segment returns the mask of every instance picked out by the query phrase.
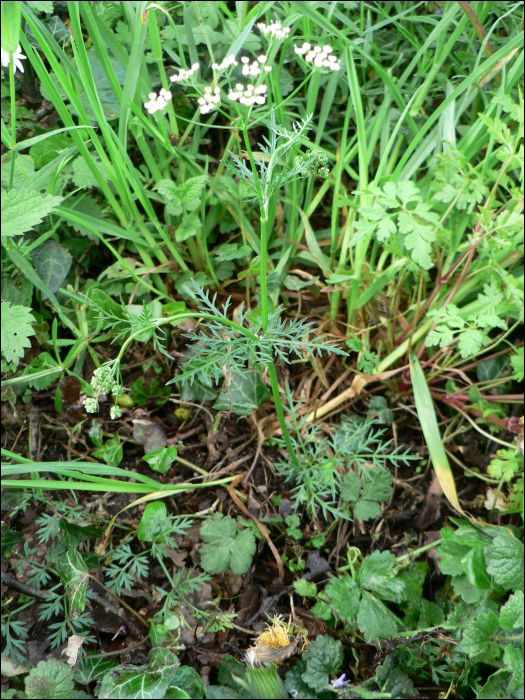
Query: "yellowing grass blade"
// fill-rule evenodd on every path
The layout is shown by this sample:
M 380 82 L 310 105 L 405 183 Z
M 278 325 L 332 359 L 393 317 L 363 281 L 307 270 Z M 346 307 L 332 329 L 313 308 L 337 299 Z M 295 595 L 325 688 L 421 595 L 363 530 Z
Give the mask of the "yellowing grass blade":
M 410 352 L 410 371 L 416 407 L 420 423 L 438 481 L 445 495 L 453 507 L 462 514 L 466 515 L 460 505 L 458 499 L 453 475 L 442 441 L 433 403 L 422 368 L 415 354 Z

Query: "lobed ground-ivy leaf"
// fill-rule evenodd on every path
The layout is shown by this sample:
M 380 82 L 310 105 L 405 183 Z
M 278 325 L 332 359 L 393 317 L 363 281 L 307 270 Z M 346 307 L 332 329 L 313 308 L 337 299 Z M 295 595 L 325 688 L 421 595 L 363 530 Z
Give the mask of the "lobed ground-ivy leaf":
M 323 691 L 329 683 L 330 673 L 336 673 L 343 663 L 343 644 L 338 640 L 334 639 L 328 635 L 318 635 L 315 640 L 309 646 L 308 650 L 303 654 L 303 658 L 306 662 L 306 669 L 302 675 L 303 681 L 316 691 L 319 692 Z
M 73 671 L 70 666 L 53 658 L 46 661 L 39 661 L 36 667 L 30 670 L 29 675 L 25 680 L 25 687 L 26 697 L 30 699 L 43 699 L 47 698 L 68 699 L 73 697 L 74 688 Z
M 271 396 L 269 391 L 262 381 L 260 374 L 257 370 L 247 370 L 242 373 L 238 372 L 232 373 L 229 391 L 220 393 L 219 397 L 212 407 L 216 410 L 231 411 L 238 415 L 248 415 L 258 408 Z
M 205 543 L 201 550 L 201 565 L 208 572 L 214 574 L 231 568 L 232 572 L 239 575 L 246 573 L 249 569 L 256 546 L 255 536 L 251 530 L 247 529 L 239 531 L 235 520 L 229 516 L 224 516 L 219 513 L 215 513 L 212 518 L 207 519 L 203 524 L 200 531 L 201 537 Z

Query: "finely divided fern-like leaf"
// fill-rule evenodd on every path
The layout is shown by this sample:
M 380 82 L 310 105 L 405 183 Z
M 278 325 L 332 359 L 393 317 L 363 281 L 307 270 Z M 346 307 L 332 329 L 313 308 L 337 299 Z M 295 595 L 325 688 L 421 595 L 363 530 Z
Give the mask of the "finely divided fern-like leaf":
M 11 237 L 23 234 L 42 222 L 43 218 L 50 213 L 59 204 L 63 201 L 63 197 L 58 197 L 48 194 L 41 194 L 37 192 L 32 192 L 12 190 L 6 194 L 2 195 L 1 216 L 2 237 Z

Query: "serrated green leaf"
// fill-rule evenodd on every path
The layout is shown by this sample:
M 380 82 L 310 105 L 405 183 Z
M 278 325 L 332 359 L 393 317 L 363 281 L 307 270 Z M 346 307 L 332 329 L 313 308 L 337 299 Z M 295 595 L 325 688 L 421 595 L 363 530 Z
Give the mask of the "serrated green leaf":
M 503 630 L 508 630 L 523 626 L 524 610 L 524 595 L 523 591 L 518 591 L 510 596 L 509 600 L 503 606 L 500 611 L 499 623 Z
M 387 501 L 390 497 L 392 493 L 393 476 L 389 471 L 385 470 L 374 471 L 370 470 L 363 475 L 363 490 L 360 498 L 377 501 Z
M 405 584 L 402 579 L 397 578 L 396 562 L 395 557 L 391 552 L 377 550 L 364 559 L 358 572 L 357 582 L 361 587 L 372 591 L 382 598 L 400 603 L 404 598 L 402 594 L 405 588 Z
M 400 622 L 396 616 L 379 600 L 366 590 L 362 590 L 362 598 L 357 618 L 358 627 L 368 641 L 374 642 L 378 637 L 386 637 L 395 636 L 400 626 Z
M 319 635 L 309 646 L 307 651 L 303 654 L 303 658 L 306 662 L 306 669 L 302 675 L 302 680 L 319 693 L 323 691 L 329 682 L 329 673 L 336 673 L 343 663 L 343 644 L 338 640 L 334 639 L 328 635 Z
M 31 325 L 37 323 L 29 308 L 11 304 L 2 300 L 1 305 L 1 351 L 6 361 L 12 363 L 17 367 L 21 358 L 24 356 L 25 348 L 31 347 L 31 343 L 29 337 L 36 334 Z
M 354 621 L 359 609 L 359 588 L 353 579 L 349 576 L 340 576 L 342 577 L 332 579 L 325 589 L 324 593 L 331 599 L 331 605 L 338 617 L 350 622 Z
M 391 698 L 399 698 L 408 697 L 412 698 L 417 697 L 418 693 L 407 673 L 396 667 L 396 655 L 393 653 L 388 655 L 383 664 L 377 667 L 376 672 L 376 677 L 382 693 L 388 693 Z
M 200 531 L 202 540 L 206 543 L 201 549 L 201 566 L 208 572 L 214 574 L 231 568 L 234 573 L 239 575 L 247 572 L 251 564 L 252 558 L 256 548 L 255 536 L 251 530 L 238 530 L 235 520 L 229 516 L 223 517 L 221 513 L 216 513 L 213 517 L 206 520 L 201 527 Z
M 46 661 L 40 661 L 35 668 L 31 669 L 28 676 L 25 680 L 25 690 L 27 698 L 32 699 L 43 699 L 47 698 L 66 699 L 73 697 L 74 688 L 73 671 L 70 666 L 52 658 Z
M 490 587 L 491 583 L 490 577 L 487 571 L 485 559 L 484 545 L 479 544 L 474 547 L 462 558 L 462 562 L 466 576 L 472 585 L 482 589 L 487 589 Z
M 343 500 L 350 502 L 356 502 L 359 498 L 361 487 L 361 480 L 359 476 L 356 472 L 347 472 L 344 476 L 341 482 L 340 493 Z
M 494 642 L 490 641 L 491 635 L 499 628 L 498 617 L 494 612 L 490 612 L 468 623 L 464 630 L 462 639 L 458 649 L 466 654 L 471 658 L 483 654 L 491 653 L 494 647 L 496 646 Z
M 80 553 L 75 549 L 71 548 L 59 558 L 56 567 L 69 600 L 70 612 L 77 614 L 81 614 L 85 608 L 85 594 L 88 582 L 88 569 Z
M 18 541 L 23 537 L 23 533 L 16 532 L 3 523 L 1 525 L 1 559 L 3 560 L 5 553 L 15 546 Z
M 305 579 L 302 578 L 295 581 L 293 585 L 298 594 L 305 597 L 315 597 L 317 594 L 317 588 L 316 584 Z
M 13 237 L 29 231 L 37 225 L 63 201 L 63 197 L 58 197 L 48 194 L 30 191 L 18 191 L 14 189 L 2 195 L 1 214 L 1 231 L 2 237 Z
M 355 518 L 360 519 L 364 521 L 376 518 L 379 514 L 381 510 L 379 502 L 361 499 L 354 505 L 353 513 Z
M 182 242 L 188 239 L 188 238 L 196 236 L 199 232 L 201 227 L 201 220 L 197 214 L 184 214 L 181 224 L 176 228 L 175 237 L 178 242 Z
M 496 583 L 502 586 L 507 590 L 512 589 L 523 591 L 524 585 L 523 577 L 524 567 L 523 557 L 524 555 L 524 547 L 522 543 L 507 530 L 502 527 L 500 534 L 494 538 L 493 542 L 485 548 L 485 554 L 488 573 L 492 575 Z
M 508 688 L 508 692 L 511 693 L 523 687 L 524 681 L 524 667 L 523 648 L 518 648 L 508 645 L 505 649 L 503 660 L 507 665 L 512 674 L 512 676 Z

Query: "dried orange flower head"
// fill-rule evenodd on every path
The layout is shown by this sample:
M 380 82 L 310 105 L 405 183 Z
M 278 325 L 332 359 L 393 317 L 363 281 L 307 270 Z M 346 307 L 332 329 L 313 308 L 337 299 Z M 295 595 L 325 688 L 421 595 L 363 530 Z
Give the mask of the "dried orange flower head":
M 302 651 L 306 646 L 307 642 L 306 637 L 306 629 L 295 626 L 291 619 L 286 625 L 282 616 L 278 615 L 273 620 L 272 624 L 267 624 L 265 628 L 259 633 L 254 645 L 247 650 L 246 656 L 246 660 L 250 665 L 255 666 L 274 664 L 278 664 L 285 660 L 298 651 Z

